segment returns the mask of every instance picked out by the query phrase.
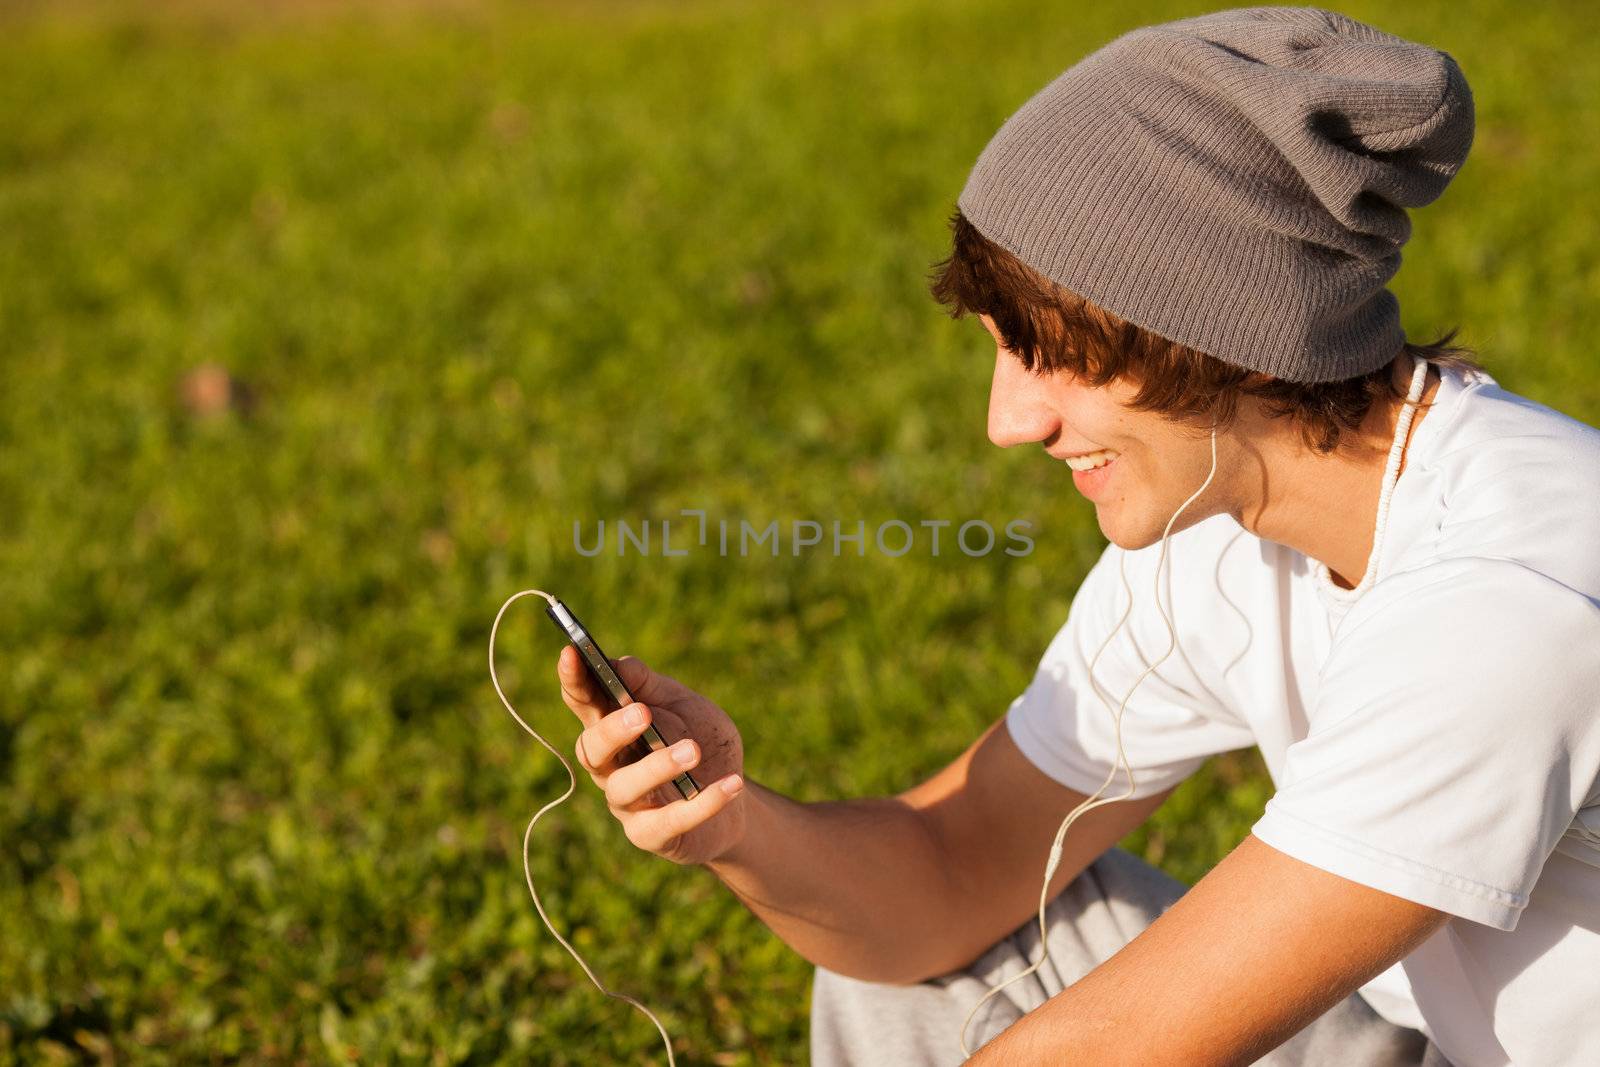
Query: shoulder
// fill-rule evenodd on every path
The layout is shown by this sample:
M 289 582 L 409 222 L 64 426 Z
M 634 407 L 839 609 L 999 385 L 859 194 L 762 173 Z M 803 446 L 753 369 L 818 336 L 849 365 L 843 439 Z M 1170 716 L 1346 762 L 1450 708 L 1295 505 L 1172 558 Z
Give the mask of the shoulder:
M 1600 479 L 1600 429 L 1531 399 L 1505 389 L 1485 375 L 1463 381 L 1460 400 L 1440 428 L 1437 444 L 1424 465 L 1458 474 L 1459 479 L 1526 495 L 1577 485 L 1593 490 Z
M 1600 430 L 1532 400 L 1507 391 L 1484 374 L 1461 379 L 1458 399 L 1436 432 L 1421 467 L 1438 493 L 1438 534 L 1429 551 L 1436 556 L 1492 556 L 1519 560 L 1592 596 L 1600 596 L 1600 554 L 1592 547 L 1600 541 Z
M 1480 717 L 1503 723 L 1508 715 L 1565 722 L 1575 726 L 1592 719 L 1600 701 L 1600 607 L 1592 598 L 1518 561 L 1494 558 L 1453 558 L 1386 577 L 1352 607 L 1337 629 L 1322 680 L 1323 695 L 1353 709 L 1390 692 L 1413 692 L 1419 705 L 1437 708 L 1459 728 Z

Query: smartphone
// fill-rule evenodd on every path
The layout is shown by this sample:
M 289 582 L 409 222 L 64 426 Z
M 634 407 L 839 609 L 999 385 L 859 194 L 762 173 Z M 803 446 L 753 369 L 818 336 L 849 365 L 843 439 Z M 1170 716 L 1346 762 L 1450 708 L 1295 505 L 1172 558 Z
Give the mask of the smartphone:
M 577 649 L 589 672 L 613 701 L 613 710 L 636 701 L 588 630 L 558 597 L 546 605 L 546 613 L 559 627 Z M 632 762 L 647 755 L 652 751 L 668 747 L 652 721 L 640 736 L 626 747 L 633 756 Z M 673 782 L 684 799 L 694 798 L 701 790 L 688 772 L 676 776 Z

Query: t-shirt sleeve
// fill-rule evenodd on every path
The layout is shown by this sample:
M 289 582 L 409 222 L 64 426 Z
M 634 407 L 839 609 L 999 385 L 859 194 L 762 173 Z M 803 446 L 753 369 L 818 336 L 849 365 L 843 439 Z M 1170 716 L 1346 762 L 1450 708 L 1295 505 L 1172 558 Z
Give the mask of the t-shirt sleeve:
M 1132 689 L 1121 723 L 1122 746 L 1134 775 L 1134 797 L 1148 797 L 1181 782 L 1213 754 L 1250 746 L 1255 740 L 1249 729 L 1221 708 L 1195 676 L 1183 652 L 1194 640 L 1179 633 L 1180 647 L 1141 682 L 1139 677 L 1172 644 L 1165 626 L 1153 604 L 1155 549 L 1128 553 L 1111 544 L 1085 579 L 1073 601 L 1067 621 L 1050 644 L 1030 684 L 1007 710 L 1007 727 L 1019 750 L 1049 776 L 1086 796 L 1097 791 L 1118 764 L 1114 712 Z M 1091 685 L 1089 665 L 1130 604 L 1118 568 L 1125 554 L 1132 599 L 1128 623 L 1099 657 Z M 1120 796 L 1128 792 L 1127 774 L 1119 772 L 1103 795 Z
M 1387 579 L 1354 605 L 1337 633 L 1322 673 L 1308 736 L 1288 748 L 1278 790 L 1252 833 L 1279 851 L 1348 879 L 1499 929 L 1513 930 L 1548 857 L 1581 808 L 1595 803 L 1600 769 L 1600 609 L 1588 598 L 1512 561 L 1478 559 L 1445 561 Z

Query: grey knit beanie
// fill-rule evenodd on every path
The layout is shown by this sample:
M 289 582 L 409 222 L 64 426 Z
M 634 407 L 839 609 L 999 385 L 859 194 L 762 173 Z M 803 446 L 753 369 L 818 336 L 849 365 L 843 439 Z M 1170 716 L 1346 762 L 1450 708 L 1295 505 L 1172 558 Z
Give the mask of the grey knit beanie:
M 1433 202 L 1464 163 L 1474 135 L 1474 107 L 1469 85 L 1451 56 L 1326 10 L 1305 7 L 1257 7 L 1221 11 L 1134 30 L 1111 41 L 1061 74 L 1008 119 L 981 154 L 957 202 L 977 230 L 1050 279 L 1128 321 L 1223 361 L 1294 382 L 1323 382 L 1353 377 L 1383 366 L 1397 355 L 1405 339 L 1396 298 L 1387 289 L 1411 230 L 1406 210 Z

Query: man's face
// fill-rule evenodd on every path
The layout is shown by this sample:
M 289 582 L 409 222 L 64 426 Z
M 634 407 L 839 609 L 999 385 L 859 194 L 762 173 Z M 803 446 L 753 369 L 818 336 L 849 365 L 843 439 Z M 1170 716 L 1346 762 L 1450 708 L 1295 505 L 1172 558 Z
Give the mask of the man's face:
M 1203 484 L 1211 468 L 1211 440 L 1156 413 L 1133 410 L 1128 404 L 1137 388 L 1120 380 L 1100 388 L 1084 384 L 1065 371 L 1042 377 L 1029 371 L 1002 342 L 992 320 L 986 315 L 979 317 L 997 344 L 988 415 L 988 436 L 999 447 L 1040 442 L 1049 456 L 1072 467 L 1075 487 L 1095 504 L 1099 526 L 1107 539 L 1128 550 L 1157 543 L 1172 514 Z M 1218 511 L 1219 486 L 1215 481 L 1208 493 L 1188 508 L 1174 526 L 1174 533 Z M 1219 436 L 1219 460 L 1225 441 Z

